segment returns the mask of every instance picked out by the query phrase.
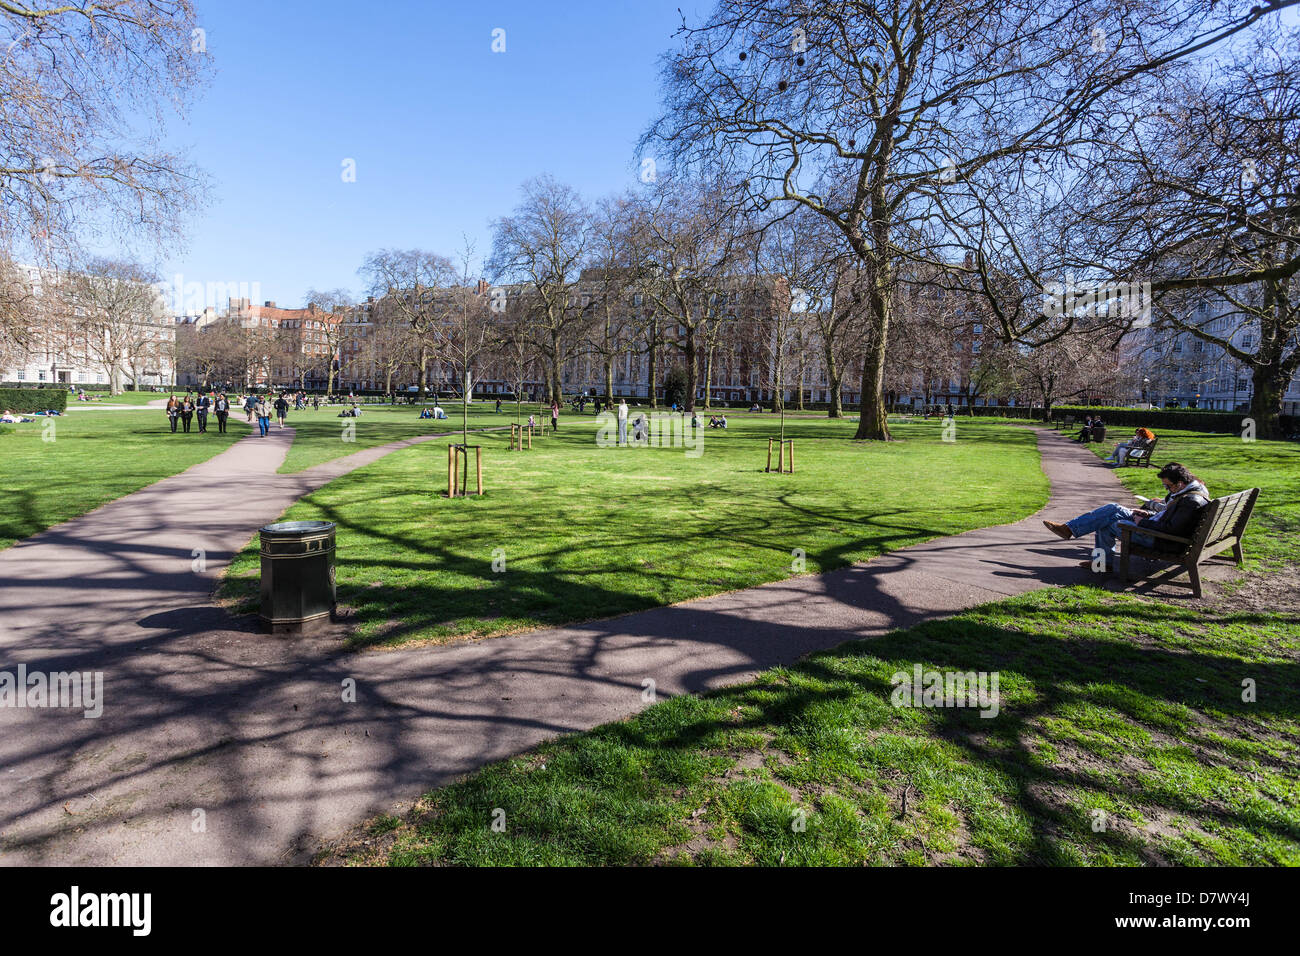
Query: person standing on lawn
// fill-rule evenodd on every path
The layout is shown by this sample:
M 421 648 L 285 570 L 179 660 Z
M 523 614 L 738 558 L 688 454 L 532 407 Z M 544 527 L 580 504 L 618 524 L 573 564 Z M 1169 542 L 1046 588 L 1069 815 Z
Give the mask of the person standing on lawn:
M 198 433 L 206 433 L 207 421 L 212 400 L 208 394 L 200 394 L 197 399 L 196 406 L 196 412 L 198 428 Z
M 279 426 L 283 428 L 286 422 L 288 407 L 288 401 L 283 393 L 275 400 L 274 404 Z
M 187 393 L 182 402 L 180 408 L 180 414 L 184 433 L 190 432 L 195 406 L 191 395 Z
M 1044 525 L 1060 538 L 1068 540 L 1094 533 L 1094 554 L 1102 559 L 1102 570 L 1119 552 L 1120 522 L 1134 522 L 1140 528 L 1146 528 L 1181 537 L 1189 537 L 1195 528 L 1201 512 L 1209 503 L 1209 493 L 1204 483 L 1180 463 L 1170 463 L 1162 467 L 1158 475 L 1168 493 L 1163 500 L 1145 500 L 1143 509 L 1131 509 L 1112 502 L 1064 523 L 1045 520 Z M 1178 551 L 1179 544 L 1136 532 L 1131 538 L 1138 546 L 1163 551 Z M 1083 561 L 1080 566 L 1093 567 L 1093 561 Z
M 226 433 L 226 424 L 229 413 L 229 401 L 224 393 L 220 393 L 214 403 L 214 408 L 218 426 L 218 432 L 222 434 Z
M 621 399 L 617 409 L 618 435 L 618 445 L 622 446 L 628 444 L 627 428 L 628 414 L 628 407 L 624 399 Z
M 553 433 L 558 430 L 558 420 L 560 412 L 558 400 L 553 400 L 551 408 L 551 421 Z
M 175 395 L 173 393 L 170 397 L 166 405 L 166 411 L 172 433 L 176 432 L 180 408 L 180 404 Z

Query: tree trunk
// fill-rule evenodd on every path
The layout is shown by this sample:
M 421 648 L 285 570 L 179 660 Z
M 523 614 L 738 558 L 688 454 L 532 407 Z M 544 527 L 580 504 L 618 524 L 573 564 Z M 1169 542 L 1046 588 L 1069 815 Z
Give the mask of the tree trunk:
M 697 348 L 695 342 L 695 330 L 689 323 L 686 327 L 685 356 L 685 368 L 687 380 L 686 411 L 694 413 L 695 408 L 698 370 L 697 365 Z
M 707 350 L 706 361 L 706 367 L 704 379 L 704 389 L 705 393 L 704 406 L 706 411 L 711 410 L 711 385 L 713 374 L 714 355 L 716 346 L 710 345 Z
M 802 336 L 801 332 L 797 339 L 799 351 L 798 370 L 798 390 L 796 402 L 796 409 L 801 412 L 805 410 L 804 399 L 804 388 L 806 376 L 806 366 Z
M 648 387 L 650 408 L 657 408 L 657 393 L 656 389 L 658 376 L 658 334 L 659 328 L 658 317 L 654 316 L 651 321 L 648 358 L 649 385 Z
M 887 419 L 887 409 L 884 399 L 883 387 L 885 364 L 887 319 L 877 319 L 886 323 L 886 328 L 879 329 L 869 350 L 864 359 L 862 381 L 859 424 L 854 439 L 891 441 Z
M 1279 440 L 1284 437 L 1280 419 L 1283 399 L 1289 383 L 1290 376 L 1281 374 L 1276 365 L 1255 366 L 1252 376 L 1253 390 L 1250 406 L 1250 418 L 1255 422 L 1255 436 L 1260 439 Z

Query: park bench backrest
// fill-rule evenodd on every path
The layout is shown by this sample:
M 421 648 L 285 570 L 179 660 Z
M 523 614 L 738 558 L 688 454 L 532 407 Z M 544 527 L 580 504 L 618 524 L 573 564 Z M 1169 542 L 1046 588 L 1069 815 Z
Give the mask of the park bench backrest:
M 1188 550 L 1195 553 L 1233 537 L 1239 540 L 1253 511 L 1260 489 L 1254 488 L 1231 495 L 1214 499 L 1206 507 L 1192 536 L 1192 541 Z
M 1156 436 L 1147 446 L 1129 449 L 1128 456 L 1129 459 L 1151 459 L 1160 437 Z

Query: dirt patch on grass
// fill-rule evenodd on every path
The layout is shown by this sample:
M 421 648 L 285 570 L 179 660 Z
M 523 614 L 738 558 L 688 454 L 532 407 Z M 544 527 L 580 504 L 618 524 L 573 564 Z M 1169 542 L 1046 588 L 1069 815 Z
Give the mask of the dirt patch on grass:
M 1218 589 L 1205 604 L 1217 610 L 1281 614 L 1300 620 L 1300 567 L 1291 566 L 1249 575 L 1234 586 Z

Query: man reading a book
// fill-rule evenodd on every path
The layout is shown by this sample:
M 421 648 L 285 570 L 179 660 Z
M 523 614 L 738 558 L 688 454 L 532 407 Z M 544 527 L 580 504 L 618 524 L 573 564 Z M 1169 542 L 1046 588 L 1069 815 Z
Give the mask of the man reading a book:
M 1138 497 L 1142 507 L 1133 510 L 1113 502 L 1064 523 L 1044 520 L 1044 525 L 1057 536 L 1067 540 L 1080 537 L 1090 532 L 1094 534 L 1095 552 L 1100 552 L 1102 569 L 1111 556 L 1119 553 L 1120 522 L 1135 522 L 1139 528 L 1145 527 L 1182 537 L 1191 536 L 1201 511 L 1209 502 L 1209 495 L 1205 485 L 1182 464 L 1170 462 L 1160 470 L 1159 476 L 1167 492 L 1163 500 Z M 1131 539 L 1139 546 L 1158 550 L 1177 551 L 1179 545 L 1136 532 Z M 1094 567 L 1093 561 L 1083 561 L 1081 566 Z

